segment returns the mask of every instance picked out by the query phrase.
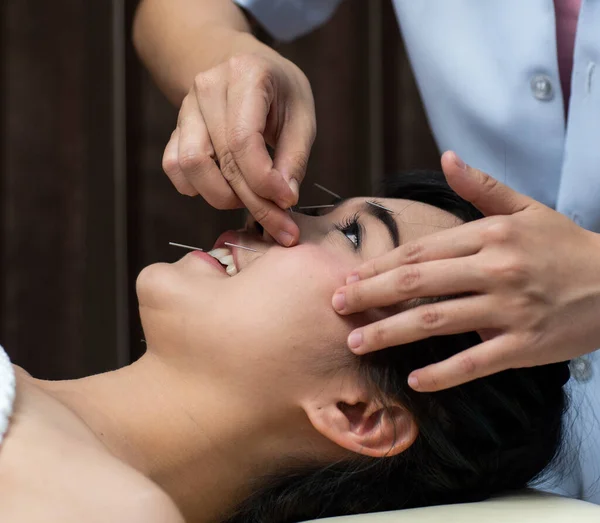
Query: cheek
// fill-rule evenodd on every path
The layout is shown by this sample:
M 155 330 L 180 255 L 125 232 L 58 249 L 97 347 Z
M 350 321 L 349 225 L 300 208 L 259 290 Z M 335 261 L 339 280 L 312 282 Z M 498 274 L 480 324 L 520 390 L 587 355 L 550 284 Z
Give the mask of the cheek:
M 269 289 L 269 300 L 288 302 L 296 307 L 307 307 L 313 304 L 316 309 L 322 308 L 326 302 L 329 303 L 335 289 L 344 283 L 344 277 L 351 268 L 351 263 L 335 252 L 330 252 L 318 246 L 303 245 L 290 250 L 280 249 L 267 263 L 260 267 L 256 267 L 257 271 L 252 276 L 254 284 L 258 284 L 260 288 Z
M 334 291 L 344 283 L 344 278 L 353 265 L 351 259 L 345 260 L 334 253 L 317 246 L 303 245 L 290 250 L 283 250 L 274 254 L 271 260 L 265 259 L 263 265 L 256 264 L 253 271 L 248 271 L 246 281 L 242 282 L 243 273 L 240 274 L 239 288 L 235 289 L 238 302 L 232 309 L 236 311 L 239 321 L 233 322 L 230 332 L 235 332 L 236 337 L 244 337 L 246 344 L 273 355 L 277 352 L 286 355 L 285 361 L 299 361 L 309 356 L 319 357 L 319 352 L 345 348 L 345 338 L 355 325 L 355 319 L 340 316 L 332 309 L 331 302 Z M 233 278 L 231 284 L 237 283 Z

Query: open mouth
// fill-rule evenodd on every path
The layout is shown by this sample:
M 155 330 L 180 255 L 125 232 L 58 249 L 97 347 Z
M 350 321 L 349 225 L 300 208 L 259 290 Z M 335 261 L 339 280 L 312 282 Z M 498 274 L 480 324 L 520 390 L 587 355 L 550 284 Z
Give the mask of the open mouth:
M 225 268 L 226 272 L 229 276 L 233 276 L 237 274 L 238 270 L 235 264 L 234 257 L 232 251 L 227 247 L 223 246 L 213 250 L 209 251 L 208 254 L 215 259 Z

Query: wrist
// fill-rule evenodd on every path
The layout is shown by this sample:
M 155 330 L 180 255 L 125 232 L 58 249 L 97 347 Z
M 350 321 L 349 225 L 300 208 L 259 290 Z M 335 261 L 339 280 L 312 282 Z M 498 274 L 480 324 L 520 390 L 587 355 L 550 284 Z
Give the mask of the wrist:
M 276 53 L 272 49 L 258 41 L 251 33 L 228 27 L 209 25 L 202 25 L 195 30 L 203 37 L 193 46 L 189 47 L 184 54 L 182 51 L 180 60 L 165 71 L 165 75 L 171 82 L 157 80 L 173 104 L 178 107 L 191 88 L 197 75 L 213 68 L 225 62 L 235 55 L 249 53 L 256 53 L 265 54 L 269 52 Z
M 238 32 L 232 40 L 229 49 L 228 58 L 242 54 L 254 54 L 278 60 L 284 60 L 284 58 L 275 50 L 259 40 L 257 37 L 250 33 Z

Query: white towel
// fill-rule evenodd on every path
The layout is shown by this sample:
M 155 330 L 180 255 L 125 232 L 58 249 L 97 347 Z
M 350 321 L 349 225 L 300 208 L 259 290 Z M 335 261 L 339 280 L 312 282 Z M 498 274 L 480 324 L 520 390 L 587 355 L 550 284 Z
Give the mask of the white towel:
M 14 370 L 12 366 L 9 358 L 1 345 L 0 347 L 0 446 L 2 443 L 3 439 L 6 434 L 13 409 L 15 394 L 16 383 Z

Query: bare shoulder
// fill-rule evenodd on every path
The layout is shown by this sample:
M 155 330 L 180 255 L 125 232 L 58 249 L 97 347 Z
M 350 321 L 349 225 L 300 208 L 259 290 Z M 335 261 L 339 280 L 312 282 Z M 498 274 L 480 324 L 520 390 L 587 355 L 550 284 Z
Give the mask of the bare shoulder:
M 110 454 L 84 431 L 65 430 L 67 423 L 56 423 L 57 419 L 62 421 L 59 415 L 50 416 L 51 422 L 46 418 L 53 406 L 49 403 L 39 403 L 34 391 L 30 392 L 23 386 L 17 395 L 14 414 L 7 436 L 0 450 L 0 522 L 23 523 L 82 523 L 185 523 L 179 511 L 167 494 L 145 476 Z
M 131 505 L 131 515 L 129 519 L 123 519 L 122 522 L 141 523 L 186 523 L 177 507 L 168 495 L 159 489 L 154 489 L 138 493 L 138 499 Z
M 139 485 L 135 491 L 126 493 L 127 499 L 121 498 L 117 505 L 121 506 L 118 518 L 107 520 L 112 522 L 121 523 L 185 523 L 184 519 L 176 505 L 168 495 L 156 486 Z
M 108 488 L 103 491 L 95 491 L 88 489 L 85 481 L 78 484 L 59 484 L 41 491 L 29 486 L 12 485 L 0 494 L 0 520 L 15 523 L 80 523 L 84 521 L 88 523 L 185 523 L 178 509 L 169 497 L 159 489 L 149 488 L 135 484 L 125 485 L 122 481 L 120 486 L 126 486 L 127 490 L 121 492 Z
M 52 442 L 41 452 L 32 451 L 26 458 L 20 445 L 4 447 L 0 461 L 0 521 L 8 521 L 16 523 L 40 523 L 44 522 L 79 523 L 83 521 L 87 523 L 185 523 L 179 511 L 168 495 L 146 477 L 119 461 L 94 452 L 87 448 L 80 448 L 73 442 Z M 21 457 L 15 457 L 14 451 L 20 451 Z

